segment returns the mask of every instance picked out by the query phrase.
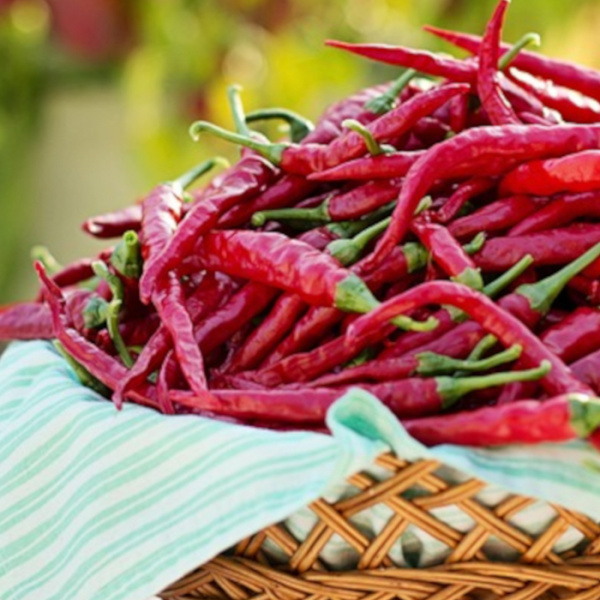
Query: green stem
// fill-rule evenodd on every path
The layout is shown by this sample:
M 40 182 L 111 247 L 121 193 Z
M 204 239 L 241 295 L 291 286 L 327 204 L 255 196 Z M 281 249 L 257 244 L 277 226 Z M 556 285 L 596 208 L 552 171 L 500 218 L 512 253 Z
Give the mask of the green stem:
M 309 221 L 327 223 L 331 221 L 328 211 L 328 199 L 315 208 L 287 208 L 258 211 L 253 214 L 251 220 L 252 224 L 257 227 L 262 226 L 269 220 L 280 221 L 292 220 L 305 221 Z
M 497 344 L 497 338 L 492 334 L 487 334 L 477 343 L 469 355 L 467 360 L 472 361 L 476 361 L 480 359 L 490 350 Z
M 85 326 L 86 328 L 91 329 L 97 328 L 105 324 L 107 320 L 108 308 L 108 302 L 103 298 L 97 295 L 92 295 L 87 302 L 82 312 Z
M 498 61 L 498 70 L 505 70 L 512 62 L 520 51 L 529 46 L 534 46 L 539 47 L 541 44 L 541 40 L 540 35 L 534 32 L 530 32 L 526 34 L 511 47 Z
M 30 255 L 32 261 L 40 261 L 44 267 L 47 273 L 51 276 L 60 271 L 63 267 L 50 252 L 47 247 L 40 245 L 36 245 L 31 248 Z
M 211 170 L 218 165 L 226 168 L 229 166 L 229 162 L 225 158 L 217 156 L 202 162 L 171 182 L 171 186 L 178 190 L 184 190 L 190 185 L 199 177 Z
M 341 239 L 330 242 L 327 246 L 326 251 L 341 262 L 345 266 L 355 263 L 360 257 L 366 246 L 386 229 L 391 221 L 391 217 L 389 217 L 365 229 L 350 239 Z
M 501 276 L 487 284 L 483 289 L 483 293 L 490 298 L 494 298 L 509 285 L 513 282 L 520 276 L 533 264 L 534 260 L 532 255 L 527 254 L 520 260 L 503 274 Z
M 263 142 L 232 132 L 206 121 L 197 121 L 190 126 L 189 132 L 192 138 L 197 141 L 202 133 L 207 132 L 227 141 L 246 147 L 255 151 L 276 165 L 280 164 L 283 153 L 290 145 L 287 143 L 276 143 Z
M 396 79 L 384 93 L 377 97 L 366 102 L 364 106 L 365 109 L 375 114 L 381 115 L 391 110 L 396 104 L 398 96 L 413 78 L 417 75 L 417 71 L 413 69 L 407 69 Z
M 246 118 L 240 94 L 242 87 L 236 84 L 234 84 L 227 87 L 227 95 L 230 108 L 233 118 L 235 126 L 235 129 L 238 134 L 250 137 L 251 133 L 248 127 L 247 128 Z
M 486 240 L 486 236 L 485 232 L 479 232 L 472 240 L 463 246 L 465 252 L 470 255 L 477 253 L 483 246 Z
M 118 326 L 119 319 L 118 318 L 120 310 L 122 304 L 121 300 L 113 299 L 109 304 L 107 310 L 107 326 L 110 338 L 111 338 L 119 356 L 126 367 L 131 368 L 135 362 L 132 357 L 120 333 Z
M 490 357 L 476 360 L 471 359 L 463 360 L 456 359 L 435 353 L 431 352 L 424 352 L 417 355 L 419 365 L 416 370 L 417 374 L 428 376 L 439 374 L 451 374 L 460 370 L 468 372 L 483 372 L 514 361 L 519 358 L 522 352 L 522 346 L 515 345 Z
M 535 381 L 545 376 L 551 369 L 551 365 L 549 361 L 542 361 L 539 367 L 527 370 L 496 373 L 484 375 L 460 378 L 448 377 L 436 377 L 437 389 L 439 396 L 442 400 L 442 408 L 448 408 L 463 396 L 471 392 L 492 387 L 504 385 L 509 383 L 525 381 Z
M 111 394 L 110 389 L 94 377 L 79 363 L 70 355 L 58 340 L 54 340 L 53 344 L 58 351 L 67 362 L 74 372 L 81 384 L 89 388 L 103 396 L 109 398 Z
M 110 259 L 112 266 L 120 273 L 126 277 L 137 279 L 141 276 L 142 268 L 141 248 L 138 236 L 135 231 L 131 230 L 124 233 L 121 242 L 115 248 Z
M 407 273 L 410 274 L 420 270 L 426 266 L 430 256 L 428 251 L 422 244 L 415 242 L 409 242 L 404 244 L 401 248 L 405 258 L 407 266 Z
M 600 243 L 598 243 L 575 260 L 552 275 L 540 281 L 533 284 L 525 284 L 518 287 L 516 293 L 525 297 L 529 302 L 532 310 L 546 315 L 555 300 L 570 280 L 582 270 L 588 266 L 600 256 Z
M 258 121 L 273 119 L 279 119 L 283 120 L 288 124 L 290 132 L 290 138 L 293 143 L 300 143 L 314 128 L 314 124 L 309 120 L 295 112 L 284 108 L 271 108 L 253 111 L 247 114 L 245 118 L 246 123 L 250 123 Z
M 377 142 L 370 131 L 365 126 L 355 119 L 347 119 L 342 122 L 342 126 L 351 130 L 362 136 L 368 151 L 373 156 L 380 155 L 390 151 L 389 148 L 381 145 Z
M 571 416 L 571 426 L 580 438 L 584 439 L 596 431 L 600 425 L 600 399 L 579 394 L 569 394 L 568 399 Z
M 123 284 L 119 277 L 110 272 L 107 265 L 102 260 L 97 260 L 92 263 L 92 268 L 95 274 L 102 279 L 104 279 L 108 284 L 112 294 L 113 300 L 123 301 L 124 297 L 124 293 Z

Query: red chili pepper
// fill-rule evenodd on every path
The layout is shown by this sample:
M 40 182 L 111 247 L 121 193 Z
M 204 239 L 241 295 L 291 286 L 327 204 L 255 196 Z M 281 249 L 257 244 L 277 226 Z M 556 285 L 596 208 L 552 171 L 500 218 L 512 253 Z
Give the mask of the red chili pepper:
M 483 280 L 479 271 L 473 261 L 462 247 L 444 226 L 428 222 L 420 216 L 412 222 L 412 230 L 430 253 L 432 258 L 441 269 L 454 280 L 465 284 L 476 289 L 483 289 Z
M 186 308 L 183 290 L 176 274 L 170 273 L 167 281 L 163 282 L 152 298 L 164 325 L 168 331 L 173 342 L 177 359 L 184 375 L 192 390 L 197 393 L 201 393 L 207 389 L 207 383 L 204 371 L 204 363 L 202 355 L 194 337 L 192 318 Z
M 473 256 L 475 262 L 484 272 L 493 271 L 501 271 L 512 265 L 526 254 L 532 254 L 535 266 L 554 265 L 563 265 L 572 261 L 600 241 L 600 225 L 576 223 L 567 227 L 518 236 L 489 239 L 480 251 Z
M 595 351 L 600 349 L 600 337 L 598 333 L 600 329 L 600 309 L 588 307 L 578 307 L 559 323 L 546 330 L 541 334 L 540 338 L 548 348 L 568 364 L 573 362 Z
M 347 332 L 348 344 L 360 344 L 361 340 L 372 334 L 372 330 L 385 326 L 391 316 L 429 304 L 449 304 L 462 310 L 479 323 L 488 332 L 493 334 L 507 347 L 518 344 L 523 347 L 523 363 L 528 366 L 539 364 L 544 360 L 548 360 L 552 366 L 551 372 L 539 382 L 547 392 L 553 394 L 568 392 L 590 393 L 590 389 L 576 380 L 564 363 L 548 350 L 535 335 L 530 332 L 527 327 L 506 311 L 479 292 L 462 285 L 449 282 L 436 281 L 418 286 L 393 299 L 387 301 L 366 315 L 362 316 L 351 325 Z
M 319 340 L 338 323 L 342 320 L 343 314 L 338 310 L 326 307 L 312 307 L 298 322 L 292 331 L 271 353 L 261 364 L 261 368 L 265 368 L 275 364 L 285 357 L 308 349 L 314 342 Z M 396 248 L 380 268 L 365 276 L 364 281 L 375 294 L 386 283 L 397 280 L 408 274 L 425 266 L 429 255 L 422 246 L 414 244 L 408 244 L 404 246 Z M 352 269 L 361 274 L 361 263 L 357 263 Z
M 416 122 L 410 133 L 417 138 L 426 148 L 440 142 L 446 138 L 450 132 L 450 125 L 438 119 L 431 117 L 425 117 Z
M 560 155 L 565 153 L 578 151 L 600 145 L 600 127 L 573 125 L 556 128 L 549 137 L 547 127 L 537 126 L 508 125 L 501 127 L 489 127 L 466 131 L 433 147 L 411 167 L 405 179 L 394 213 L 392 222 L 383 237 L 379 240 L 374 252 L 367 265 L 373 269 L 403 238 L 409 229 L 413 214 L 422 197 L 426 195 L 435 180 L 451 178 L 465 165 L 476 165 L 483 162 L 489 157 L 503 158 L 509 164 L 529 159 Z
M 148 303 L 157 280 L 191 253 L 199 237 L 211 229 L 216 223 L 219 217 L 236 204 L 254 196 L 273 179 L 275 172 L 271 165 L 259 157 L 249 156 L 239 161 L 223 180 L 218 192 L 203 202 L 196 204 L 188 213 L 180 225 L 150 265 L 145 265 L 140 284 L 140 298 L 144 303 Z
M 404 176 L 412 165 L 426 152 L 424 150 L 408 152 L 396 152 L 374 156 L 369 156 L 347 161 L 337 166 L 308 175 L 308 180 L 325 181 L 352 180 L 391 179 Z M 466 96 L 458 96 L 454 98 L 462 98 Z
M 596 393 L 600 393 L 600 350 L 598 350 L 576 361 L 570 365 L 571 370 L 578 380 L 594 389 Z
M 178 377 L 178 367 L 174 351 L 170 350 L 164 360 L 159 370 L 156 385 L 157 402 L 159 407 L 164 414 L 175 414 L 175 410 L 169 396 L 169 390 L 174 387 Z
M 336 260 L 303 242 L 276 233 L 233 230 L 207 233 L 197 244 L 194 251 L 206 268 L 237 277 L 243 277 L 259 283 L 297 293 L 308 303 L 325 306 L 333 306 L 346 310 L 360 312 L 368 310 L 378 303 L 358 276 L 341 267 Z
M 347 389 L 315 388 L 295 389 L 264 390 L 256 389 L 232 390 L 213 390 L 209 393 L 200 395 L 178 390 L 171 391 L 169 396 L 172 401 L 189 407 L 212 411 L 242 419 L 261 419 L 285 422 L 316 424 L 323 423 L 328 409 Z M 380 398 L 396 415 L 407 417 L 435 413 L 445 406 L 449 406 L 462 396 L 472 391 L 495 385 L 501 385 L 504 381 L 540 377 L 548 370 L 548 364 L 543 367 L 521 372 L 498 373 L 491 375 L 460 378 L 442 377 L 424 379 L 415 378 L 380 384 L 363 385 L 362 388 Z
M 287 173 L 293 173 L 303 175 L 333 167 L 354 158 L 358 157 L 367 152 L 367 147 L 363 136 L 353 131 L 347 132 L 328 145 L 312 144 L 295 145 L 286 143 L 268 144 L 243 136 L 229 132 L 205 121 L 198 121 L 191 126 L 190 131 L 196 139 L 201 132 L 208 131 L 222 138 L 252 149 L 264 156 Z M 415 123 L 457 95 L 467 93 L 469 86 L 462 84 L 450 84 L 418 95 L 378 118 L 366 127 L 376 142 L 383 142 L 396 138 L 409 131 Z
M 600 105 L 598 101 L 563 87 L 557 85 L 546 79 L 540 79 L 526 72 L 512 67 L 508 73 L 519 85 L 542 101 L 544 105 L 551 109 L 558 111 L 565 121 L 576 123 L 597 123 L 600 119 Z
M 397 179 L 391 180 L 374 180 L 358 186 L 346 192 L 331 196 L 318 206 L 314 208 L 286 208 L 256 212 L 251 219 L 254 226 L 263 226 L 267 220 L 289 220 L 319 222 L 332 222 L 358 219 L 380 208 L 397 197 L 402 181 Z
M 50 308 L 52 315 L 54 334 L 69 354 L 97 379 L 106 385 L 111 389 L 115 389 L 120 381 L 124 378 L 127 372 L 125 367 L 83 337 L 75 330 L 69 327 L 66 319 L 64 298 L 60 290 L 46 274 L 43 266 L 36 262 L 35 267 L 47 302 Z M 141 404 L 155 408 L 156 402 L 153 388 L 147 385 L 142 385 L 138 390 L 130 392 L 126 395 Z
M 79 259 L 64 267 L 52 276 L 52 280 L 60 287 L 65 287 L 75 285 L 93 277 L 94 273 L 91 265 L 95 259 L 87 258 Z
M 489 178 L 474 177 L 459 185 L 435 216 L 436 220 L 442 223 L 446 223 L 452 220 L 461 210 L 468 201 L 488 191 L 494 187 L 495 181 Z M 479 229 L 479 231 L 485 231 L 485 229 Z
M 566 225 L 579 218 L 591 216 L 600 217 L 600 191 L 593 191 L 576 194 L 565 194 L 558 197 L 526 218 L 514 225 L 508 232 L 508 236 L 518 236 L 535 232 L 547 230 Z
M 473 62 L 461 61 L 422 50 L 416 50 L 399 46 L 394 46 L 383 44 L 355 44 L 334 40 L 326 40 L 326 45 L 348 51 L 361 56 L 384 63 L 415 69 L 420 72 L 435 76 L 447 78 L 453 81 L 474 83 L 476 78 L 476 68 Z
M 478 53 L 478 66 L 477 89 L 483 106 L 487 113 L 492 125 L 520 124 L 519 120 L 502 91 L 498 79 L 498 70 L 499 48 L 504 17 L 509 4 L 510 0 L 500 0 L 486 28 Z
M 589 150 L 560 157 L 523 163 L 505 175 L 500 184 L 499 190 L 502 195 L 513 194 L 526 194 L 549 195 L 561 192 L 582 192 L 599 190 L 600 184 L 600 150 Z
M 600 74 L 595 70 L 569 62 L 543 56 L 539 54 L 523 50 L 516 55 L 511 64 L 515 67 L 531 73 L 543 79 L 548 79 L 558 84 L 577 91 L 596 100 L 600 100 Z M 473 53 L 477 53 L 482 42 L 480 36 L 446 30 L 431 26 L 424 26 L 425 30 L 461 48 Z M 510 45 L 504 43 L 501 47 L 502 54 L 511 49 Z
M 51 312 L 47 304 L 36 302 L 26 302 L 5 306 L 0 309 L 0 340 L 17 340 L 50 339 L 54 337 L 53 333 Z
M 493 202 L 468 215 L 454 220 L 448 224 L 448 229 L 453 236 L 460 239 L 468 238 L 482 231 L 487 233 L 504 231 L 513 226 L 517 226 L 521 221 L 525 222 L 527 217 L 544 206 L 551 200 L 547 197 L 529 196 L 511 196 Z
M 507 405 L 481 408 L 473 411 L 421 418 L 403 422 L 404 427 L 414 438 L 427 445 L 450 444 L 474 446 L 491 446 L 509 444 L 529 444 L 549 442 L 562 442 L 588 438 L 600 425 L 600 400 L 590 396 L 568 393 L 540 402 L 536 400 L 522 400 Z
M 142 208 L 140 203 L 132 206 L 88 219 L 82 225 L 83 230 L 93 236 L 100 239 L 109 238 L 116 238 L 121 236 L 127 231 L 132 230 L 137 232 L 141 229 L 142 215 Z

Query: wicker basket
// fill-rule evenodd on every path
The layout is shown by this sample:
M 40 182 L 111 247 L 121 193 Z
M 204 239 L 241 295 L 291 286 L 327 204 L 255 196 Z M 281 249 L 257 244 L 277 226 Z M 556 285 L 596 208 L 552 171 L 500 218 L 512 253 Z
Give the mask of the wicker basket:
M 514 517 L 537 502 L 530 498 L 512 495 L 491 508 L 476 498 L 487 485 L 476 478 L 450 485 L 439 476 L 440 463 L 430 460 L 410 463 L 386 453 L 376 461 L 390 475 L 380 481 L 362 472 L 349 479 L 356 494 L 333 503 L 319 499 L 309 507 L 319 519 L 302 543 L 295 539 L 282 523 L 270 526 L 238 544 L 234 549 L 210 561 L 160 593 L 162 599 L 177 600 L 197 598 L 281 600 L 456 600 L 461 599 L 484 600 L 553 600 L 567 598 L 574 600 L 600 600 L 600 526 L 585 516 L 554 505 L 555 518 L 541 535 L 533 537 L 513 524 Z M 443 564 L 419 569 L 397 568 L 388 553 L 410 525 L 417 527 L 448 546 L 448 554 Z M 323 548 L 335 533 L 359 553 L 355 571 L 331 570 L 322 557 Z M 392 511 L 387 525 L 376 535 L 369 536 L 352 522 L 352 516 L 382 503 Z M 459 532 L 434 516 L 433 510 L 453 505 L 468 514 L 476 525 L 468 532 Z M 518 557 L 514 562 L 494 562 L 486 554 L 485 544 L 492 536 L 510 546 Z M 560 553 L 555 552 L 556 543 L 572 527 L 582 534 L 576 546 Z M 274 562 L 265 551 L 265 543 L 277 545 L 287 556 L 285 563 Z M 418 496 L 407 492 L 416 488 L 420 489 Z

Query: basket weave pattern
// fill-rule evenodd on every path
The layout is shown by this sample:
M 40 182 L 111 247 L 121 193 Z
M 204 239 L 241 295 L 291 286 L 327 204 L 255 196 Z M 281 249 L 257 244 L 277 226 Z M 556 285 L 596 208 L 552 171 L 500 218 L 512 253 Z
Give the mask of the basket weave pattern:
M 319 519 L 303 541 L 298 541 L 283 524 L 273 525 L 242 541 L 232 551 L 217 557 L 172 585 L 159 596 L 166 600 L 205 598 L 240 600 L 403 600 L 554 600 L 559 599 L 600 600 L 600 526 L 581 514 L 553 505 L 556 515 L 552 523 L 538 536 L 532 536 L 516 526 L 511 519 L 537 501 L 514 494 L 492 508 L 481 503 L 476 497 L 487 485 L 474 478 L 457 484 L 446 483 L 436 472 L 442 465 L 432 460 L 409 463 L 389 454 L 378 457 L 377 464 L 390 475 L 379 481 L 363 472 L 348 479 L 357 493 L 331 504 L 320 498 L 309 507 Z M 449 547 L 443 564 L 420 569 L 398 568 L 388 554 L 409 526 L 416 527 Z M 332 570 L 322 556 L 323 548 L 335 534 L 357 552 L 359 558 L 353 571 Z M 391 511 L 391 516 L 383 529 L 370 536 L 352 522 L 352 516 L 382 503 Z M 432 510 L 455 505 L 476 523 L 468 532 L 458 531 L 436 517 Z M 492 537 L 510 547 L 518 557 L 515 562 L 494 562 L 486 553 L 486 542 Z M 575 547 L 559 553 L 555 551 L 558 540 L 571 528 L 578 530 L 582 539 Z M 277 545 L 288 559 L 283 563 L 273 561 L 264 548 L 266 542 Z M 406 492 L 416 488 L 421 492 L 415 496 Z

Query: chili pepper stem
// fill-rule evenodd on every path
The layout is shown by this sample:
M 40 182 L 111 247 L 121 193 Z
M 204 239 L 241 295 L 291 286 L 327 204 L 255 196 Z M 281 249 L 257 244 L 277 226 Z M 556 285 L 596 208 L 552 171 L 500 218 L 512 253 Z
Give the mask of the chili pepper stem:
M 142 267 L 141 248 L 138 236 L 135 231 L 131 230 L 124 233 L 121 241 L 116 247 L 111 256 L 110 261 L 113 267 L 120 273 L 129 278 L 139 278 L 142 271 Z
M 347 119 L 342 122 L 342 126 L 353 131 L 358 134 L 363 138 L 368 151 L 373 156 L 377 156 L 384 153 L 390 149 L 378 143 L 375 139 L 372 134 L 365 126 L 355 119 Z M 391 148 L 391 152 L 396 149 Z
M 91 329 L 99 327 L 107 322 L 108 308 L 108 302 L 103 298 L 96 295 L 91 295 L 83 310 L 84 327 Z
M 300 143 L 308 134 L 314 130 L 314 125 L 311 121 L 291 110 L 277 107 L 278 108 L 263 109 L 257 110 L 246 114 L 245 119 L 246 123 L 250 123 L 270 119 L 280 119 L 288 123 L 289 127 L 291 141 L 294 143 Z
M 329 202 L 326 200 L 321 204 L 314 208 L 288 208 L 259 211 L 255 212 L 252 216 L 251 221 L 253 225 L 258 227 L 262 226 L 269 220 L 279 221 L 286 220 L 292 220 L 318 222 L 327 223 L 331 221 L 327 208 Z
M 399 95 L 409 83 L 418 73 L 415 69 L 407 69 L 397 78 L 383 94 L 366 102 L 364 106 L 365 109 L 375 114 L 380 115 L 390 111 L 396 103 Z
M 249 127 L 248 129 L 240 93 L 242 88 L 239 84 L 234 84 L 227 87 L 227 95 L 229 104 L 234 122 L 236 132 L 241 135 L 250 137 L 251 135 Z
M 597 259 L 600 255 L 600 242 L 592 247 L 574 261 L 564 267 L 552 275 L 538 282 L 531 284 L 525 284 L 518 287 L 516 292 L 529 300 L 532 309 L 546 315 L 554 301 L 571 279 L 578 273 Z
M 406 242 L 401 248 L 407 264 L 407 273 L 410 274 L 422 269 L 426 265 L 429 258 L 429 254 L 426 248 L 422 244 L 415 242 Z
M 539 34 L 535 32 L 530 32 L 526 34 L 512 46 L 510 50 L 503 55 L 498 62 L 498 69 L 501 70 L 508 68 L 519 52 L 529 46 L 539 47 L 541 44 L 541 38 Z
M 567 397 L 571 414 L 571 426 L 580 438 L 586 438 L 597 430 L 600 425 L 600 399 L 591 398 L 583 394 L 571 394 Z
M 438 395 L 443 399 L 442 407 L 447 408 L 451 406 L 459 399 L 463 396 L 471 392 L 492 387 L 503 385 L 514 382 L 527 381 L 533 381 L 543 378 L 551 369 L 551 365 L 549 361 L 544 360 L 538 367 L 528 370 L 497 373 L 486 375 L 460 378 L 446 377 L 436 377 Z
M 477 253 L 483 246 L 486 240 L 486 236 L 485 232 L 479 232 L 471 241 L 463 245 L 463 248 L 467 254 L 471 255 Z
M 199 177 L 205 174 L 211 170 L 216 166 L 228 167 L 229 163 L 225 158 L 217 156 L 206 160 L 197 165 L 176 179 L 171 182 L 171 184 L 175 189 L 184 190 L 190 185 Z
M 118 317 L 122 302 L 119 300 L 115 299 L 108 304 L 107 311 L 107 326 L 110 337 L 123 363 L 126 367 L 131 368 L 135 362 L 125 344 L 118 327 Z
M 462 273 L 455 277 L 451 277 L 450 279 L 457 282 L 477 290 L 483 290 L 484 285 L 480 270 L 472 267 L 469 267 L 464 269 Z
M 246 147 L 255 151 L 277 166 L 281 162 L 283 153 L 290 145 L 287 143 L 269 143 L 263 142 L 232 132 L 206 121 L 197 121 L 190 126 L 189 133 L 194 141 L 198 141 L 202 133 L 207 132 L 227 141 Z
M 499 277 L 484 286 L 483 292 L 486 296 L 493 298 L 496 296 L 511 283 L 521 275 L 528 268 L 533 264 L 534 260 L 533 256 L 529 254 L 525 255 L 525 256 Z
M 357 261 L 367 245 L 376 237 L 385 230 L 391 221 L 391 217 L 389 217 L 365 229 L 351 239 L 341 239 L 330 242 L 327 247 L 327 252 L 339 260 L 345 266 L 355 263 Z
M 473 359 L 461 360 L 430 352 L 424 352 L 416 355 L 419 362 L 416 372 L 421 375 L 450 374 L 460 370 L 468 372 L 483 372 L 515 360 L 522 354 L 522 346 L 515 345 L 488 358 L 475 360 Z
M 40 245 L 36 245 L 31 248 L 30 255 L 32 261 L 38 261 L 42 263 L 48 274 L 52 275 L 62 270 L 64 268 L 51 253 L 47 247 Z

